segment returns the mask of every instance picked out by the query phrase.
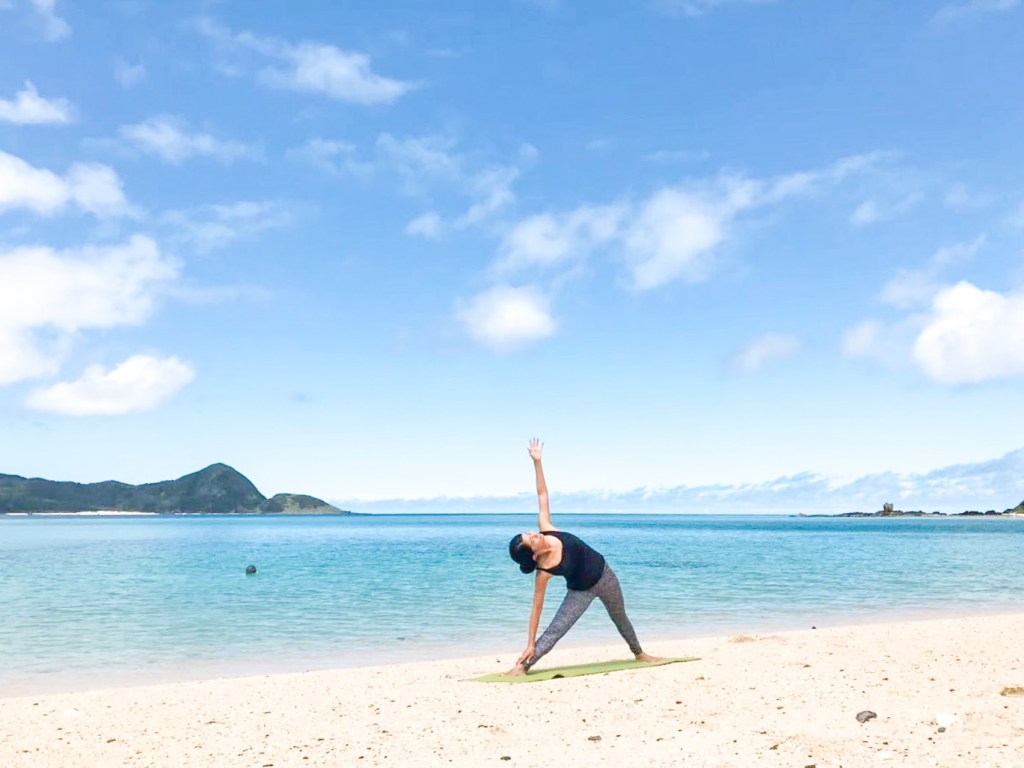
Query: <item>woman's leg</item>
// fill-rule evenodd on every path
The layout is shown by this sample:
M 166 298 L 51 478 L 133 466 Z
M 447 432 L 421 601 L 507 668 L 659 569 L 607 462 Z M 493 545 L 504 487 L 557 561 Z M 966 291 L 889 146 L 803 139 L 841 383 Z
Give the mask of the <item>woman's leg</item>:
M 551 623 L 536 642 L 534 655 L 523 665 L 527 671 L 556 644 L 569 630 L 583 614 L 597 595 L 593 588 L 585 591 L 575 590 L 568 590 L 564 599 Z
M 598 595 L 616 626 L 620 634 L 627 643 L 634 655 L 639 656 L 643 654 L 642 650 L 632 625 L 626 614 L 624 606 L 624 599 L 618 579 L 610 567 L 606 565 L 605 570 L 601 578 L 595 586 Z

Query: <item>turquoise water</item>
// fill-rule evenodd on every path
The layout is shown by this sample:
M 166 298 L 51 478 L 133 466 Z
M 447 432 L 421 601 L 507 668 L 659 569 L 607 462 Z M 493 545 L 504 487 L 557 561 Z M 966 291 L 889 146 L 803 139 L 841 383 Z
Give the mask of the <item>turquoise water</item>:
M 490 653 L 510 659 L 524 646 L 533 583 L 507 558 L 510 535 L 536 525 L 533 515 L 292 517 L 0 518 L 0 695 L 119 682 L 348 665 Z M 603 552 L 623 582 L 628 611 L 642 639 L 802 627 L 867 619 L 1023 609 L 1024 597 L 1024 519 L 860 519 L 723 516 L 572 515 L 556 521 Z M 615 642 L 618 635 L 597 604 L 573 630 L 566 642 Z M 559 579 L 549 588 L 545 620 L 556 610 L 563 588 Z M 259 568 L 255 577 L 243 573 L 250 562 Z

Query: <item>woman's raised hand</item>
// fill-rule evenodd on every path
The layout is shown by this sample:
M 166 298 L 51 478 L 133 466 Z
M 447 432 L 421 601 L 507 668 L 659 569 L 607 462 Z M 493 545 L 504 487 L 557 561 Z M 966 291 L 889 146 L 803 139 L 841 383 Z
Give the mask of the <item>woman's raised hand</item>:
M 536 438 L 530 439 L 529 450 L 529 454 L 534 461 L 540 461 L 542 457 L 543 444 Z

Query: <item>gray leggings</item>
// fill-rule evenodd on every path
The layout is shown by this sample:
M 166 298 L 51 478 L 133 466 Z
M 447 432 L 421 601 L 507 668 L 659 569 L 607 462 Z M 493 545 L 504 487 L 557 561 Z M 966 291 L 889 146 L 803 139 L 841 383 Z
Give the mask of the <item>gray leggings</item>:
M 602 575 L 596 584 L 587 590 L 568 590 L 564 599 L 551 623 L 536 642 L 534 654 L 524 665 L 527 670 L 554 647 L 584 613 L 596 597 L 602 601 L 621 635 L 635 655 L 640 654 L 642 651 L 634 630 L 625 612 L 624 601 L 619 581 L 610 567 L 606 565 Z

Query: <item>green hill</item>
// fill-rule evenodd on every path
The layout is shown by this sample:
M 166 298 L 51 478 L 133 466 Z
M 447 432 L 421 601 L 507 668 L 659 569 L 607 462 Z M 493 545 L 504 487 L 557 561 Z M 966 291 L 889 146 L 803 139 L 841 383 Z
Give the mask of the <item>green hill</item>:
M 131 485 L 114 481 L 84 484 L 0 474 L 0 513 L 21 512 L 74 512 L 107 510 L 167 513 L 272 514 L 341 514 L 345 512 L 314 497 L 290 494 L 279 494 L 269 500 L 243 475 L 227 465 L 219 463 L 177 479 L 139 485 Z

